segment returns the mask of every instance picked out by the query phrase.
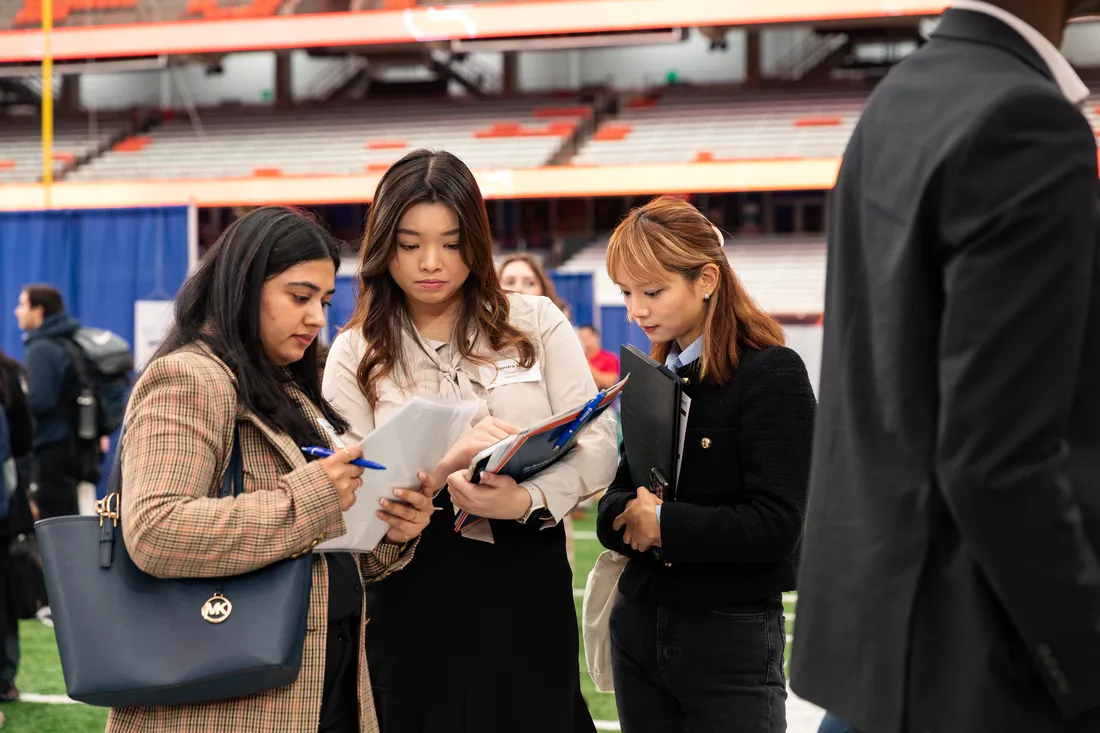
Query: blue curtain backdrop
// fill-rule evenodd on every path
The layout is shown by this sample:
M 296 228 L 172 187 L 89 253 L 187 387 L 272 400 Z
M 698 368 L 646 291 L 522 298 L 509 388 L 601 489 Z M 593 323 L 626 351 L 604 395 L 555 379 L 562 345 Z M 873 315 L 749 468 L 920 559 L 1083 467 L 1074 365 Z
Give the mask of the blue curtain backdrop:
M 600 319 L 601 341 L 604 349 L 618 356 L 621 344 L 631 344 L 648 354 L 651 346 L 649 339 L 639 326 L 627 321 L 627 310 L 625 306 L 600 306 Z
M 9 355 L 21 360 L 23 356 L 22 338 L 12 311 L 25 284 L 44 283 L 55 286 L 61 292 L 68 312 L 86 325 L 109 329 L 134 344 L 134 301 L 141 299 L 172 299 L 187 275 L 188 216 L 186 207 L 124 209 L 0 212 L 0 333 L 0 345 Z M 109 467 L 117 437 L 113 435 L 112 450 L 105 463 Z M 104 496 L 105 478 L 99 485 L 99 497 Z
M 0 347 L 19 360 L 23 354 L 21 334 L 12 313 L 24 284 L 40 282 L 50 284 L 61 290 L 68 312 L 85 324 L 113 331 L 134 343 L 134 301 L 141 299 L 173 298 L 187 274 L 187 207 L 157 208 L 15 212 L 0 212 L 0 307 Z
M 348 276 L 337 276 L 336 281 L 335 292 L 331 301 L 331 305 L 327 314 L 327 328 L 329 336 L 329 344 L 333 341 L 340 328 L 350 319 L 355 305 L 355 278 Z
M 552 271 L 549 274 L 560 297 L 570 305 L 572 323 L 577 326 L 589 324 L 597 325 L 594 320 L 594 290 L 593 277 L 591 273 L 564 273 Z

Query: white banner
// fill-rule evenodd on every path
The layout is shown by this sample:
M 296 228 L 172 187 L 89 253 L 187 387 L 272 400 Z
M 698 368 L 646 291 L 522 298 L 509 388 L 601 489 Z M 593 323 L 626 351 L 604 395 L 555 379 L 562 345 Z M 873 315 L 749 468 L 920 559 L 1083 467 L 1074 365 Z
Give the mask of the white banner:
M 135 368 L 140 371 L 159 346 L 174 322 L 174 300 L 137 300 L 135 304 L 134 350 Z

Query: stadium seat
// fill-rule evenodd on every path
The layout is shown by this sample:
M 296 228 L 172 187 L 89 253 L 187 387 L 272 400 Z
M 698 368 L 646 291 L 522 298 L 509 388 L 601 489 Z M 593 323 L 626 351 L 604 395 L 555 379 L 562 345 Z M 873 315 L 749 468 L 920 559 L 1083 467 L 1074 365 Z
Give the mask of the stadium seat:
M 71 180 L 136 180 L 254 176 L 257 169 L 276 169 L 286 176 L 320 174 L 355 174 L 386 167 L 409 150 L 424 147 L 449 150 L 463 159 L 472 168 L 534 168 L 547 164 L 590 111 L 581 105 L 569 105 L 578 114 L 572 119 L 563 114 L 564 105 L 553 99 L 514 99 L 357 102 L 277 111 L 269 107 L 240 107 L 200 110 L 204 134 L 197 137 L 187 117 L 167 115 L 164 123 L 143 134 L 148 139 L 140 144 L 127 142 L 69 174 Z

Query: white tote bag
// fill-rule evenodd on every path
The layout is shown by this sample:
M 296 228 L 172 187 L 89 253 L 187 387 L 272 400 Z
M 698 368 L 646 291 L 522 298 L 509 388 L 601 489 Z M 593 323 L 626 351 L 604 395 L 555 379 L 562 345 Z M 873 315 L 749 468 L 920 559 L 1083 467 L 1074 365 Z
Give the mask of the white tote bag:
M 601 553 L 587 579 L 582 608 L 582 633 L 588 672 L 597 689 L 602 692 L 613 692 L 613 685 L 609 623 L 611 612 L 618 594 L 618 582 L 622 572 L 629 560 L 627 556 L 608 550 Z

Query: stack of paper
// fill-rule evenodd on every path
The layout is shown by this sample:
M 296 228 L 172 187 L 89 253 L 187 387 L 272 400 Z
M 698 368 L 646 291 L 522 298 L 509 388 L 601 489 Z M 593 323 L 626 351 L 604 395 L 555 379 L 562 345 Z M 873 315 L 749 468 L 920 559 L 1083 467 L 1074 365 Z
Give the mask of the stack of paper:
M 396 499 L 393 493 L 394 488 L 417 488 L 421 485 L 416 473 L 434 470 L 452 445 L 470 425 L 479 408 L 479 402 L 451 402 L 414 395 L 394 417 L 370 433 L 360 444 L 365 458 L 386 465 L 386 471 L 367 470 L 362 474 L 363 484 L 358 493 L 356 502 L 344 515 L 348 534 L 317 544 L 315 552 L 347 551 L 352 552 L 371 552 L 389 530 L 389 525 L 377 517 L 380 498 Z

